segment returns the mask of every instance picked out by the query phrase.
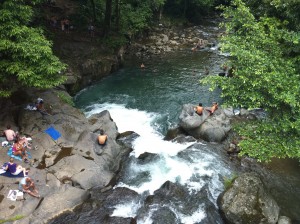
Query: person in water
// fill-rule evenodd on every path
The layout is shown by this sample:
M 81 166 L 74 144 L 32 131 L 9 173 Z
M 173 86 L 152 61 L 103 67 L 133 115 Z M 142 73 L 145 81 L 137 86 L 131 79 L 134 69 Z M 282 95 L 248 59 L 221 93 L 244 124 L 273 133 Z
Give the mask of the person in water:
M 194 108 L 195 113 L 197 113 L 200 117 L 203 113 L 203 108 L 202 103 L 198 103 L 200 104 Z
M 142 63 L 140 67 L 143 69 L 145 68 L 145 65 Z
M 98 140 L 99 144 L 103 146 L 106 145 L 107 139 L 108 136 L 104 133 L 103 129 L 100 129 L 100 135 L 98 136 Z

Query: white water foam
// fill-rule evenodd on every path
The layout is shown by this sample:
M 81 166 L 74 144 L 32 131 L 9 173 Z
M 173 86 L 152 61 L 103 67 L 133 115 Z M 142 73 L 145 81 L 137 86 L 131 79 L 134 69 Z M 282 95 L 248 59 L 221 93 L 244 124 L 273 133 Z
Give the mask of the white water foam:
M 133 201 L 123 204 L 116 205 L 112 215 L 110 216 L 125 217 L 135 217 L 136 215 L 137 210 L 140 208 L 140 205 L 134 201 Z
M 179 214 L 180 220 L 181 218 L 181 223 L 187 224 L 191 224 L 198 223 L 203 219 L 207 216 L 206 215 L 204 211 L 203 213 L 204 209 L 201 205 L 198 210 L 189 216 L 181 214 Z
M 148 173 L 150 178 L 136 185 L 129 185 L 125 183 L 119 183 L 114 187 L 126 187 L 135 191 L 140 194 L 147 192 L 152 195 L 155 190 L 159 189 L 166 181 L 176 182 L 187 187 L 190 193 L 201 190 L 204 185 L 207 184 L 212 197 L 213 203 L 216 203 L 216 199 L 222 189 L 222 184 L 219 179 L 219 174 L 226 175 L 230 173 L 218 160 L 214 155 L 203 152 L 195 148 L 188 149 L 196 154 L 192 158 L 184 159 L 177 156 L 178 152 L 182 151 L 196 142 L 181 144 L 163 140 L 163 136 L 153 128 L 153 121 L 158 118 L 159 114 L 151 113 L 134 109 L 129 109 L 122 105 L 105 103 L 107 104 L 97 104 L 89 107 L 86 116 L 90 116 L 95 113 L 98 113 L 104 110 L 109 110 L 111 116 L 116 123 L 118 127 L 119 132 L 132 131 L 137 133 L 141 136 L 135 140 L 133 144 L 134 151 L 132 152 L 132 156 L 136 157 L 145 152 L 153 153 L 159 155 L 159 159 L 142 165 L 137 164 L 131 165 L 129 174 L 134 178 L 139 174 L 144 173 Z M 131 201 L 127 204 L 123 204 L 116 207 L 113 215 L 123 217 L 134 217 L 139 205 L 134 205 Z M 191 223 L 199 221 L 205 217 L 205 213 L 201 207 L 197 212 L 188 216 L 177 214 L 184 223 Z M 150 223 L 150 217 L 147 221 Z

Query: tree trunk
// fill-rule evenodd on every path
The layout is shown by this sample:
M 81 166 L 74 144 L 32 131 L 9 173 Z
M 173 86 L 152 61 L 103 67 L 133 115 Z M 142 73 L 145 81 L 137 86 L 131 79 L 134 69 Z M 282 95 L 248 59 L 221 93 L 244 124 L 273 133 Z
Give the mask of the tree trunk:
M 106 0 L 106 9 L 105 13 L 104 26 L 104 36 L 107 36 L 110 31 L 111 27 L 111 23 L 112 9 L 112 0 Z
M 119 31 L 120 21 L 120 0 L 116 0 L 115 5 L 116 3 L 115 8 L 116 21 L 115 22 L 116 30 Z
M 93 18 L 92 19 L 94 23 L 96 20 L 96 11 L 95 4 L 94 0 L 90 0 L 92 8 Z

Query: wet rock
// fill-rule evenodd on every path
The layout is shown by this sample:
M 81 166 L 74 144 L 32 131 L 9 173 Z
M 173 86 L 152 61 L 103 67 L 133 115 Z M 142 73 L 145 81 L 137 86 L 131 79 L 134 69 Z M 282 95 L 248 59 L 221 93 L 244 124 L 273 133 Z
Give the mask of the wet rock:
M 280 216 L 278 220 L 277 224 L 292 224 L 292 222 L 290 218 L 285 216 Z
M 130 131 L 127 132 L 125 132 L 118 135 L 117 140 L 119 142 L 123 144 L 127 147 L 129 148 L 133 148 L 132 142 L 133 144 L 134 140 L 138 138 L 140 136 L 137 133 Z
M 145 201 L 144 206 L 138 212 L 137 220 L 144 220 L 150 212 L 151 209 L 152 214 L 151 219 L 153 219 L 154 223 L 161 223 L 157 220 L 162 220 L 167 223 L 179 223 L 183 221 L 179 217 L 174 215 L 174 211 L 181 216 L 190 216 L 194 213 L 199 213 L 199 209 L 206 213 L 206 216 L 201 219 L 201 223 L 222 223 L 221 217 L 217 209 L 214 205 L 209 199 L 211 196 L 206 185 L 199 192 L 190 192 L 184 187 L 177 183 L 173 183 L 168 181 L 162 185 L 160 189 L 156 190 L 153 195 L 148 196 Z
M 245 173 L 235 179 L 231 187 L 218 197 L 218 204 L 223 215 L 226 220 L 230 223 L 250 224 L 253 223 L 271 223 L 275 224 L 278 220 L 279 208 L 276 202 L 264 189 L 264 185 L 257 174 L 253 173 Z
M 152 213 L 151 217 L 152 223 L 158 224 L 162 222 L 165 224 L 170 224 L 179 223 L 179 221 L 174 212 L 170 209 L 166 207 L 162 207 L 158 210 L 156 210 Z
M 142 154 L 138 157 L 140 165 L 141 164 L 146 164 L 148 163 L 157 161 L 159 159 L 159 155 L 157 154 L 145 152 L 145 153 Z

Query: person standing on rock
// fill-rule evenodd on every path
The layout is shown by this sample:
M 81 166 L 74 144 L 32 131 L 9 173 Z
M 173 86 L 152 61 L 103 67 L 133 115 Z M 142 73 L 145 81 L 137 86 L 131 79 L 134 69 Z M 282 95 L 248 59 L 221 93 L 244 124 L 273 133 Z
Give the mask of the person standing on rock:
M 105 134 L 104 133 L 103 129 L 100 129 L 100 135 L 98 137 L 98 141 L 101 146 L 105 146 L 107 141 L 107 137 L 109 137 Z

